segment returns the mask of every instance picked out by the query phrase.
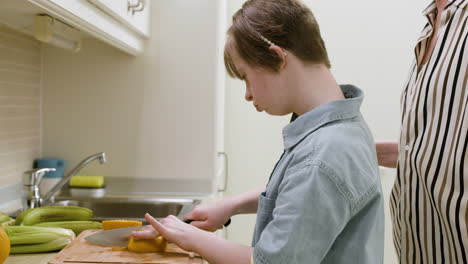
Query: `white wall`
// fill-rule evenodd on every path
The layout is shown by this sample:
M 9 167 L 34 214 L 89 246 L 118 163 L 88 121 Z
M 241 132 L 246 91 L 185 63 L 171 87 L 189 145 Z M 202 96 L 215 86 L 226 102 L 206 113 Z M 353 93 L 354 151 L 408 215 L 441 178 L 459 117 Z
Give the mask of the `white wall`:
M 137 57 L 131 57 L 99 41 L 89 39 L 84 42 L 82 51 L 76 54 L 49 46 L 44 50 L 44 75 L 43 156 L 55 156 L 64 158 L 69 163 L 67 170 L 87 155 L 106 150 L 109 162 L 104 165 L 93 164 L 85 168 L 82 173 L 121 177 L 209 179 L 214 178 L 215 139 L 215 104 L 217 44 L 217 4 L 212 0 L 185 1 L 181 0 L 151 0 L 151 39 L 146 43 L 145 52 Z
M 17 190 L 21 190 L 23 172 L 31 169 L 35 158 L 39 158 L 40 152 L 40 86 L 42 69 L 41 64 L 41 44 L 31 37 L 15 31 L 0 24 L 0 210 L 4 210 L 2 206 L 20 207 L 20 194 Z
M 306 2 L 311 8 L 321 27 L 321 31 L 327 46 L 332 65 L 332 70 L 339 83 L 352 83 L 364 90 L 366 98 L 361 109 L 371 129 L 376 140 L 388 139 L 397 141 L 399 134 L 399 98 L 413 57 L 413 46 L 426 19 L 420 13 L 430 3 L 426 0 L 410 1 L 399 0 L 389 1 L 362 0 L 358 1 L 320 1 L 307 0 Z M 257 113 L 250 103 L 244 102 L 244 83 L 227 78 L 226 93 L 226 150 L 230 156 L 229 185 L 228 196 L 250 189 L 266 182 L 275 163 L 282 151 L 281 129 L 288 121 L 288 117 L 272 117 L 262 113 Z M 229 232 L 229 238 L 240 243 L 250 244 L 255 218 L 255 216 L 235 216 Z M 385 259 L 385 263 L 392 263 L 396 261 L 394 256 L 387 200 Z M 386 169 L 381 172 L 383 189 L 387 199 L 396 173 L 392 170 Z M 243 0 L 229 1 L 228 18 L 243 4 Z

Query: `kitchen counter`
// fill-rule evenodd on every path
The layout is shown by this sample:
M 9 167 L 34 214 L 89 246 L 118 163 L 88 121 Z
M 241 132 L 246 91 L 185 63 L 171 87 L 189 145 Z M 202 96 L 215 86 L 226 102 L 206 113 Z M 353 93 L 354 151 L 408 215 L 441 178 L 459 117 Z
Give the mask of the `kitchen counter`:
M 209 203 L 217 200 L 221 197 L 211 194 L 206 186 L 210 186 L 206 182 L 190 181 L 188 185 L 186 180 L 183 182 L 179 180 L 157 180 L 120 178 L 106 177 L 106 196 L 117 196 L 140 197 L 176 198 L 184 198 L 200 199 L 202 204 L 205 203 Z M 47 264 L 48 262 L 58 252 L 51 252 L 53 253 L 23 254 L 10 255 L 4 264 Z M 60 196 L 69 195 L 68 191 L 65 187 L 60 195 Z
M 4 264 L 48 264 L 48 261 L 51 260 L 56 253 L 52 253 L 32 254 L 23 254 L 13 255 L 9 256 Z M 204 262 L 203 260 L 204 264 L 210 264 L 205 261 Z

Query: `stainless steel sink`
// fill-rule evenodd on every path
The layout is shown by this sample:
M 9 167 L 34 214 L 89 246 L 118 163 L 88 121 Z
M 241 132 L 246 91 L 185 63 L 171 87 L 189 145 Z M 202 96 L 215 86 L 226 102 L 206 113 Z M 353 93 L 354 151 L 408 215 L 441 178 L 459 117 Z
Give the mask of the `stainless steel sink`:
M 101 198 L 86 198 L 64 197 L 57 197 L 52 205 L 75 206 L 85 207 L 91 209 L 94 214 L 93 220 L 97 220 L 99 221 L 111 219 L 117 219 L 136 220 L 146 222 L 143 214 L 148 213 L 159 220 L 169 215 L 173 215 L 181 218 L 199 204 L 201 200 L 193 199 L 172 199 L 150 198 L 107 197 Z

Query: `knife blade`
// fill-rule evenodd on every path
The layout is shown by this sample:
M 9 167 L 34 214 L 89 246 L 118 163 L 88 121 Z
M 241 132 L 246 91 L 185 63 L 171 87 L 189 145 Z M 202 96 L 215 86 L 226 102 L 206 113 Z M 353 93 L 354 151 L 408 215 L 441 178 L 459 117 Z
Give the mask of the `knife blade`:
M 84 239 L 95 244 L 107 246 L 127 246 L 129 237 L 133 231 L 140 230 L 146 226 L 136 226 L 134 227 L 120 228 L 109 230 L 101 231 L 86 237 Z M 188 224 L 194 220 L 185 220 L 184 222 Z
M 140 230 L 146 226 L 135 226 L 133 227 L 121 228 L 109 230 L 101 231 L 86 237 L 84 239 L 95 244 L 107 246 L 127 246 L 129 237 L 133 231 Z
M 86 237 L 84 239 L 95 244 L 107 246 L 127 246 L 129 237 L 133 231 L 140 230 L 146 226 L 136 226 L 134 227 L 120 228 L 116 229 L 101 231 Z M 231 222 L 231 218 L 224 225 L 226 228 Z M 184 223 L 190 224 L 193 220 L 185 220 Z

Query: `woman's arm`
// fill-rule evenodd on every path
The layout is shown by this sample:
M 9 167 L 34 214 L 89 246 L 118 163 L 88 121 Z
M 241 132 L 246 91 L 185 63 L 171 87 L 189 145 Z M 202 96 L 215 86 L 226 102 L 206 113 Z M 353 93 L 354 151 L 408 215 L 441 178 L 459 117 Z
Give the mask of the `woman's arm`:
M 382 166 L 392 168 L 396 168 L 399 154 L 398 143 L 399 142 L 393 141 L 378 141 L 380 142 L 376 142 L 376 148 L 379 166 Z

